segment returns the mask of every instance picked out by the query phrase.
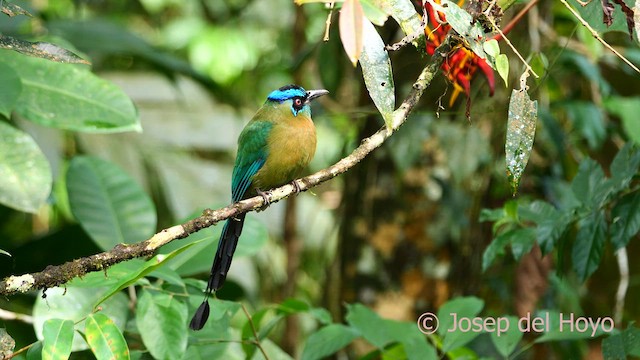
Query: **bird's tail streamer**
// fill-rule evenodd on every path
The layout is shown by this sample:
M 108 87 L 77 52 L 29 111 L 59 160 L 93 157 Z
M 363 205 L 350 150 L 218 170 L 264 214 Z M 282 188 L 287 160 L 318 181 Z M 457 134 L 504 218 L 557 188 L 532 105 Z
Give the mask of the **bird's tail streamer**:
M 222 287 L 225 281 L 239 238 L 241 234 L 246 214 L 243 213 L 237 217 L 228 219 L 224 225 L 212 267 L 205 294 L 205 298 L 203 302 L 197 310 L 190 323 L 191 330 L 200 330 L 205 324 L 209 316 L 210 310 L 208 300 L 212 293 L 216 291 Z

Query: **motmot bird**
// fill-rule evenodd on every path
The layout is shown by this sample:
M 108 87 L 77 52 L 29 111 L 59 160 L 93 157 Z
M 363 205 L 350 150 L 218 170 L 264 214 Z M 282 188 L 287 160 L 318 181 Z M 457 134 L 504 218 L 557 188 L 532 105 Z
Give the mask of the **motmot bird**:
M 239 136 L 237 155 L 232 176 L 231 192 L 232 201 L 236 202 L 257 195 L 262 195 L 268 206 L 268 198 L 263 191 L 283 185 L 294 180 L 313 158 L 316 148 L 316 130 L 311 118 L 310 102 L 319 97 L 328 94 L 327 90 L 313 90 L 307 91 L 298 85 L 287 85 L 271 92 L 264 104 L 245 127 Z M 245 217 L 245 213 L 226 221 L 222 231 L 205 293 L 205 298 L 190 322 L 190 329 L 199 330 L 205 325 L 209 315 L 208 297 L 223 286 L 242 230 Z M 294 181 L 294 186 L 299 189 Z

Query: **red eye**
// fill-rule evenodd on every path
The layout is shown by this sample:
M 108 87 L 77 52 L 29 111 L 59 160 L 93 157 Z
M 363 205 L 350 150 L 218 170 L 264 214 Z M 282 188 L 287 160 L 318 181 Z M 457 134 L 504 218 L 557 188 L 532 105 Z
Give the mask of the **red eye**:
M 296 98 L 295 100 L 294 98 L 294 104 L 296 107 L 300 107 L 302 104 L 302 100 L 300 98 Z

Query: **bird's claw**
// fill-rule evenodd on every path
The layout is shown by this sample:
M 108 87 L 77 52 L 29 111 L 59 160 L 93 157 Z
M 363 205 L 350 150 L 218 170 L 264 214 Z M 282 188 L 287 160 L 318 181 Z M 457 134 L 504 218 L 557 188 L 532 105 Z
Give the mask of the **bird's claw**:
M 269 196 L 270 198 L 270 193 L 268 192 L 261 191 L 260 189 L 256 189 L 257 194 L 261 196 L 263 199 L 264 203 L 262 207 L 261 206 L 260 211 L 266 209 L 271 203 Z
M 299 193 L 303 190 L 300 187 L 300 186 L 296 180 L 293 180 L 291 183 L 291 184 L 294 188 L 294 193 L 298 194 Z

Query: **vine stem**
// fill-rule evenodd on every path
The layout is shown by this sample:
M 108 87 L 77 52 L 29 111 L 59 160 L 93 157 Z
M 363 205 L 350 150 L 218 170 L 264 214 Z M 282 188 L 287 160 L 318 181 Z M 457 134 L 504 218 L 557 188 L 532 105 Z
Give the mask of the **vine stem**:
M 247 318 L 251 329 L 253 333 L 255 340 L 253 343 L 257 346 L 266 360 L 270 360 L 266 352 L 262 346 L 260 342 L 256 328 L 251 316 L 246 308 L 244 304 L 241 303 L 241 307 Z

